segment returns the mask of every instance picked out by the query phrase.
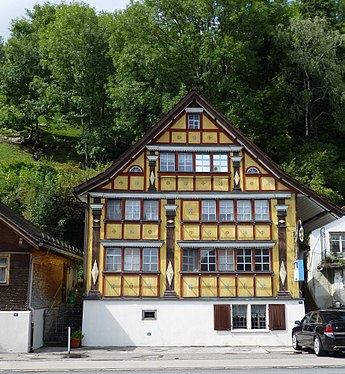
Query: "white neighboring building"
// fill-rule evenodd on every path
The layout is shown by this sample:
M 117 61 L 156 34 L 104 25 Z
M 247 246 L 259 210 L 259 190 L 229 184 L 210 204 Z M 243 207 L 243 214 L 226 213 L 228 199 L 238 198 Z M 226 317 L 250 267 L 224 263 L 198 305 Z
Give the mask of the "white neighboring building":
M 339 305 L 345 305 L 345 216 L 336 220 L 311 232 L 310 237 L 310 251 L 307 258 L 308 278 L 308 286 L 318 307 L 321 308 Z

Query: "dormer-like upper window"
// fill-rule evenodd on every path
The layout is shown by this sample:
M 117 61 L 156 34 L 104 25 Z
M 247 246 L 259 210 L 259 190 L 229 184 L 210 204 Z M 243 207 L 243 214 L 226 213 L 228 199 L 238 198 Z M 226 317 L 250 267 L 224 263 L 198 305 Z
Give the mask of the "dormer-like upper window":
M 258 168 L 256 167 L 249 167 L 246 172 L 248 174 L 260 174 L 260 172 Z
M 196 114 L 194 113 L 192 114 L 188 114 L 188 129 L 193 129 L 191 130 L 200 129 L 200 114 Z
M 143 171 L 141 167 L 137 166 L 132 166 L 129 170 L 129 172 L 134 173 L 142 173 Z

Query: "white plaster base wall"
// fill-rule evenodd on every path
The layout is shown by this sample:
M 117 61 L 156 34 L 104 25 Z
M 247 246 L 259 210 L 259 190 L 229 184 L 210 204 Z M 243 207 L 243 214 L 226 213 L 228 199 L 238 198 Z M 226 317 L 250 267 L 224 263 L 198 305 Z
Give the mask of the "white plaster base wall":
M 31 311 L 12 311 L 8 312 L 0 311 L 0 352 L 27 353 L 30 349 L 30 339 L 31 317 Z
M 265 300 L 261 299 L 253 301 L 216 301 L 170 300 L 85 300 L 83 315 L 83 332 L 85 336 L 82 342 L 84 346 L 244 346 L 248 345 L 255 346 L 291 346 L 291 330 L 296 320 L 300 320 L 305 314 L 304 304 L 303 300 Z M 214 331 L 214 304 L 286 304 L 285 315 L 287 329 L 282 331 L 276 330 L 220 331 Z M 142 320 L 142 310 L 157 310 L 157 320 Z

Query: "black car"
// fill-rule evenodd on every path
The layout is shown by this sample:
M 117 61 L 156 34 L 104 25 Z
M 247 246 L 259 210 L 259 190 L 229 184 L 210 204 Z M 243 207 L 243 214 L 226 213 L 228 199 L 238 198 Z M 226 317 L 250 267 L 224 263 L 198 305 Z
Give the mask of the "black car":
M 340 352 L 345 351 L 345 309 L 326 309 L 309 312 L 301 321 L 295 321 L 296 326 L 292 329 L 292 345 L 295 350 L 301 350 L 303 347 L 312 348 L 317 356 L 321 356 L 329 352 Z

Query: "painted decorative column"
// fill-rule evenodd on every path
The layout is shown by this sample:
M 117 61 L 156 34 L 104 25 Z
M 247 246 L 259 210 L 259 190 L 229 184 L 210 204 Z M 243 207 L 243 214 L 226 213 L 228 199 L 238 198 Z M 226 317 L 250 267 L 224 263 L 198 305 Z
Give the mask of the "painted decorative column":
M 286 217 L 287 213 L 288 205 L 286 205 L 284 199 L 278 199 L 278 203 L 275 207 L 277 212 L 278 224 L 278 239 L 279 261 L 279 286 L 278 297 L 292 297 L 288 290 L 287 277 L 287 254 L 286 231 Z
M 174 286 L 174 255 L 175 233 L 175 219 L 177 206 L 174 199 L 168 199 L 165 206 L 166 212 L 166 288 L 164 294 L 165 297 L 177 297 L 177 295 Z
M 150 185 L 148 189 L 148 190 L 152 191 L 156 191 L 155 180 L 155 174 L 156 162 L 159 156 L 155 155 L 154 151 L 150 151 L 150 154 L 147 155 L 147 159 L 149 160 L 149 169 L 150 167 L 149 175 Z
M 89 299 L 98 299 L 102 297 L 99 291 L 99 262 L 100 240 L 101 218 L 103 206 L 99 198 L 95 198 L 94 203 L 90 205 L 92 210 L 92 258 L 91 281 L 91 288 L 87 297 Z
M 232 157 L 231 155 L 231 159 L 232 161 L 234 172 L 234 190 L 241 190 L 240 183 L 241 182 L 240 177 L 240 167 L 242 158 L 243 157 L 239 155 L 239 152 L 234 152 Z

